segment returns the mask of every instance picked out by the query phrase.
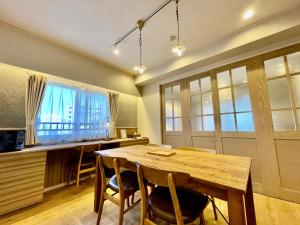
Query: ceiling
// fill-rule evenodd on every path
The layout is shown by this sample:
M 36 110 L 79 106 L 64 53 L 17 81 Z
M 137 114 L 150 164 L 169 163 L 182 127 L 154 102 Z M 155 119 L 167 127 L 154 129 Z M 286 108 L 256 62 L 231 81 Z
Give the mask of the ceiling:
M 120 56 L 114 55 L 109 47 L 121 36 L 134 26 L 137 20 L 144 18 L 166 0 L 149 0 L 145 1 L 137 0 L 54 0 L 50 1 L 32 0 L 1 0 L 0 20 L 17 27 L 85 54 L 133 74 L 133 68 L 138 62 L 138 33 L 135 32 L 120 44 Z M 300 0 L 191 0 L 181 0 L 180 5 L 181 29 L 181 43 L 187 47 L 185 55 L 191 54 L 218 42 L 232 34 L 252 25 L 300 6 Z M 171 3 L 148 22 L 143 31 L 143 63 L 149 72 L 177 59 L 170 50 L 175 43 L 169 41 L 169 36 L 176 34 L 175 4 Z M 242 19 L 243 12 L 250 8 L 255 11 L 254 17 L 246 21 Z

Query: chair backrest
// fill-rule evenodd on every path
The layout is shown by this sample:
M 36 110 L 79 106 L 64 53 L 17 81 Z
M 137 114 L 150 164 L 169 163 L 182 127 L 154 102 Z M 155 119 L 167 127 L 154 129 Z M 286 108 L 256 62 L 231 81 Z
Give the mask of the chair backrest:
M 86 152 L 94 152 L 100 150 L 100 145 L 98 144 L 93 144 L 89 145 L 83 145 L 83 151 Z
M 183 225 L 183 221 L 179 203 L 177 196 L 176 190 L 176 186 L 182 186 L 190 180 L 190 175 L 186 173 L 160 170 L 150 167 L 145 166 L 137 163 L 137 172 L 139 185 L 140 189 L 141 199 L 141 224 L 153 224 L 146 217 L 148 205 L 147 201 L 148 195 L 147 189 L 145 186 L 144 180 L 146 180 L 153 184 L 159 185 L 160 186 L 169 187 L 170 192 L 174 208 L 176 219 L 178 225 Z
M 117 159 L 119 167 L 125 167 L 126 169 L 126 166 L 128 163 L 127 159 L 119 157 L 116 157 L 106 156 L 100 153 L 100 157 L 102 158 L 103 165 L 106 167 L 111 169 L 114 168 L 114 159 Z
M 73 148 L 78 151 L 88 152 L 92 152 L 100 150 L 100 144 L 91 144 L 89 145 L 83 145 Z
M 170 171 L 156 169 L 151 167 L 145 166 L 138 163 L 137 162 L 137 167 L 140 166 L 142 173 L 143 178 L 152 183 L 160 186 L 167 187 L 169 186 L 168 182 L 168 178 L 169 174 L 172 174 L 176 183 L 177 186 L 179 186 L 183 185 L 189 181 L 190 177 L 190 175 L 186 173 Z
M 100 150 L 100 145 L 98 144 L 93 144 L 89 145 L 84 145 L 73 148 L 79 152 L 78 168 L 80 169 L 80 166 L 85 157 L 95 157 L 94 152 Z
M 185 146 L 181 146 L 176 149 L 178 149 L 182 150 L 195 151 L 205 152 L 215 154 L 217 153 L 216 150 L 207 148 L 189 147 Z
M 119 193 L 121 198 L 122 198 L 124 194 L 123 190 L 123 186 L 121 177 L 120 172 L 120 168 L 122 167 L 126 168 L 126 166 L 128 163 L 128 162 L 125 158 L 117 157 L 113 157 L 102 155 L 100 154 L 98 162 L 99 162 L 99 165 L 101 177 L 102 186 L 105 187 L 107 187 L 106 174 L 106 168 L 110 168 L 111 170 L 113 167 L 117 180 L 117 181 L 119 188 Z

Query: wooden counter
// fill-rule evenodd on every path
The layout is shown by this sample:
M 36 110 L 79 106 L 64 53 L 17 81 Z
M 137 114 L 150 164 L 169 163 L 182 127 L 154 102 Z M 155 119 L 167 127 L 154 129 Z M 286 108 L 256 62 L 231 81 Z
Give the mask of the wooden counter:
M 104 147 L 104 146 L 118 143 L 121 147 L 130 145 L 147 144 L 149 143 L 149 139 L 145 137 L 141 137 L 143 138 L 131 138 L 119 139 L 115 139 L 108 141 L 101 140 L 97 141 L 77 142 L 59 144 L 49 145 L 42 145 L 33 147 L 25 148 L 20 151 L 8 152 L 4 153 L 0 153 L 0 158 L 5 156 L 8 155 L 15 154 L 19 154 L 31 152 L 51 151 L 56 150 L 66 149 L 70 149 L 81 146 L 88 145 L 99 144 Z
M 99 144 L 100 149 L 106 149 L 118 147 L 122 147 L 132 145 L 142 145 L 150 143 L 148 138 L 141 138 L 135 139 L 130 138 L 126 139 L 116 139 L 109 141 L 98 141 L 84 142 L 61 144 L 45 146 L 38 146 L 30 148 L 25 148 L 20 151 L 4 153 L 0 153 L 0 215 L 42 201 L 45 187 L 49 190 L 66 185 L 66 177 L 69 166 L 69 162 L 70 156 L 75 153 L 71 149 L 85 145 Z

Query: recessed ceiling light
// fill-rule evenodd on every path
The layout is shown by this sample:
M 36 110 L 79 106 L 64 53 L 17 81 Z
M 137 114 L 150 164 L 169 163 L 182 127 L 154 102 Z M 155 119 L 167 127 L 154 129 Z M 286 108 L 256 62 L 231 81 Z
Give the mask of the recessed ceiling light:
M 255 14 L 253 10 L 251 9 L 249 9 L 245 11 L 243 15 L 243 19 L 246 20 L 247 20 L 253 17 L 254 13 Z

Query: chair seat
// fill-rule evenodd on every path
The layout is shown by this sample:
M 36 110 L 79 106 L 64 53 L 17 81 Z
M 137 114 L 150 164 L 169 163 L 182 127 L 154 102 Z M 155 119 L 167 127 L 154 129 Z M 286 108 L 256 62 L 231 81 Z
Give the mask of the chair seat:
M 127 194 L 131 194 L 139 190 L 139 187 L 136 173 L 132 171 L 127 170 L 120 173 L 120 175 L 122 180 L 123 190 L 125 195 Z M 116 175 L 115 175 L 111 177 L 108 183 L 108 186 L 113 190 L 116 192 L 119 192 L 119 188 Z
M 198 218 L 201 213 L 208 204 L 208 197 L 200 193 L 197 193 L 187 189 L 177 188 L 177 195 L 182 215 L 183 221 L 185 224 L 193 221 Z M 171 195 L 168 187 L 156 187 L 151 193 L 148 199 L 148 203 L 152 212 L 155 216 L 160 218 L 170 223 L 176 224 L 176 218 L 174 208 L 172 201 Z

